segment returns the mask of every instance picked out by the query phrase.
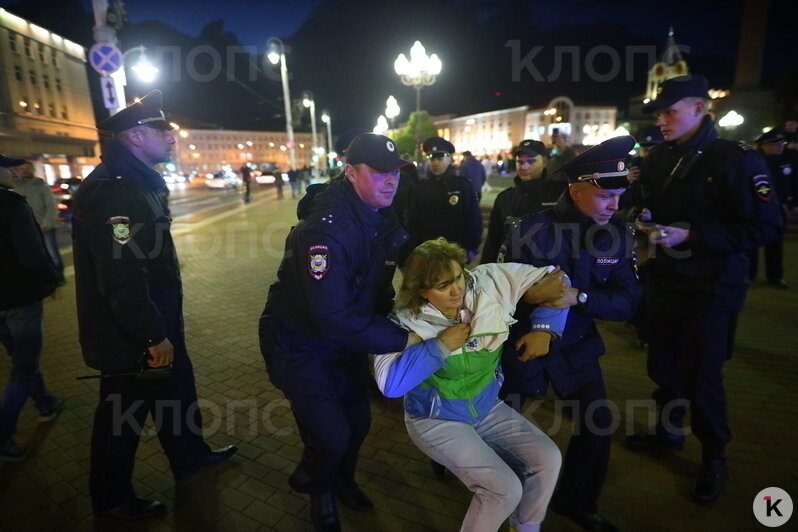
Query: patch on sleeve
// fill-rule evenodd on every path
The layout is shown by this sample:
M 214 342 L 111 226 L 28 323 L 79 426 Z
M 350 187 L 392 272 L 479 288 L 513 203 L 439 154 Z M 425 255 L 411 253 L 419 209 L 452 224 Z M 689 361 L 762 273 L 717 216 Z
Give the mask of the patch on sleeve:
M 130 218 L 125 216 L 113 216 L 108 219 L 106 223 L 110 225 L 111 229 L 112 237 L 118 243 L 123 245 L 129 242 L 131 237 L 130 224 Z
M 317 280 L 320 280 L 325 277 L 329 270 L 330 264 L 330 254 L 328 246 L 324 245 L 314 245 L 309 248 L 309 273 L 311 277 Z
M 769 182 L 768 176 L 765 174 L 760 174 L 753 177 L 753 183 L 754 191 L 761 201 L 768 202 L 773 198 L 772 188 Z

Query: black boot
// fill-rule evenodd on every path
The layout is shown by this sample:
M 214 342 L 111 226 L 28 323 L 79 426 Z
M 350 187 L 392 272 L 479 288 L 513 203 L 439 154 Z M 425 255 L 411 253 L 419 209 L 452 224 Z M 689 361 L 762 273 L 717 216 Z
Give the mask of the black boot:
M 692 494 L 696 502 L 703 504 L 709 504 L 715 501 L 719 498 L 723 491 L 728 474 L 724 457 L 704 460 L 698 471 L 698 476 L 692 490 Z
M 341 527 L 334 496 L 332 491 L 328 491 L 320 494 L 311 494 L 311 502 L 310 507 L 312 522 L 317 532 L 341 532 Z

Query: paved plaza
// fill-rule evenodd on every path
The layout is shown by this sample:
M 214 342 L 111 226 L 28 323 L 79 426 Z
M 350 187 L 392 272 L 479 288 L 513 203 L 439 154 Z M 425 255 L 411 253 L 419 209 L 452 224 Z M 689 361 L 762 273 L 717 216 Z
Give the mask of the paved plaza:
M 164 517 L 130 527 L 93 518 L 88 493 L 90 427 L 98 393 L 98 380 L 76 381 L 76 376 L 91 373 L 83 364 L 78 344 L 73 276 L 45 306 L 45 344 L 42 366 L 49 387 L 66 398 L 67 408 L 55 422 L 39 424 L 36 410 L 29 404 L 21 416 L 18 440 L 32 451 L 24 462 L 0 465 L 0 530 L 196 530 L 301 532 L 311 530 L 307 497 L 292 492 L 285 481 L 300 456 L 301 444 L 286 402 L 267 379 L 258 346 L 257 323 L 281 256 L 285 237 L 295 219 L 296 200 L 275 200 L 272 190 L 259 191 L 252 203 L 211 209 L 182 219 L 174 228 L 183 273 L 187 345 L 194 365 L 209 441 L 214 448 L 236 442 L 240 451 L 235 458 L 186 482 L 175 483 L 151 427 L 139 446 L 134 482 L 139 496 L 166 501 L 171 511 Z M 700 457 L 699 444 L 691 435 L 683 452 L 639 455 L 624 448 L 623 436 L 648 425 L 647 401 L 653 385 L 646 376 L 644 351 L 635 346 L 632 332 L 619 322 L 600 325 L 608 347 L 602 363 L 610 399 L 617 408 L 610 471 L 599 505 L 601 513 L 616 523 L 622 531 L 745 531 L 765 528 L 756 522 L 751 511 L 754 497 L 764 487 L 779 486 L 798 498 L 798 235 L 789 234 L 785 243 L 787 280 L 792 290 L 778 290 L 760 280 L 752 284 L 740 322 L 734 356 L 725 369 L 733 440 L 728 449 L 730 479 L 724 496 L 714 506 L 702 507 L 690 502 L 689 491 Z M 361 453 L 358 480 L 378 509 L 360 514 L 341 507 L 345 532 L 455 532 L 469 502 L 470 494 L 455 478 L 443 483 L 434 479 L 426 457 L 411 443 L 404 428 L 401 401 L 373 396 L 373 425 Z M 526 413 L 564 449 L 571 431 L 571 421 L 560 414 L 560 404 L 550 395 L 530 405 Z M 551 513 L 543 525 L 546 532 L 580 530 L 569 522 Z M 0 380 L 8 375 L 9 358 L 0 354 Z M 495 194 L 487 194 L 482 203 L 489 205 Z M 795 515 L 788 526 L 798 529 Z

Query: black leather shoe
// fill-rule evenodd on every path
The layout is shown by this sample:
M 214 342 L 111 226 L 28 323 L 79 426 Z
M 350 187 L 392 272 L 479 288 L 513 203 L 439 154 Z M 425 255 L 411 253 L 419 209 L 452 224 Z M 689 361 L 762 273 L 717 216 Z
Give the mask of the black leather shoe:
M 626 437 L 626 443 L 629 448 L 636 451 L 656 449 L 671 451 L 677 451 L 683 449 L 684 445 L 684 436 L 665 433 L 659 433 L 651 434 L 646 431 L 641 433 L 633 434 Z
M 335 493 L 338 498 L 342 502 L 348 507 L 354 510 L 361 511 L 371 510 L 375 507 L 372 502 L 364 492 L 355 483 L 355 485 L 344 487 L 336 486 Z
M 569 508 L 565 508 L 560 506 L 552 505 L 552 510 L 556 513 L 573 521 L 581 526 L 586 530 L 594 532 L 619 532 L 617 527 L 605 518 L 596 513 L 590 513 Z
M 175 479 L 178 480 L 187 480 L 195 475 L 204 468 L 218 464 L 225 461 L 237 453 L 237 446 L 233 445 L 230 445 L 219 449 L 211 451 L 202 459 L 197 463 L 187 469 L 174 473 Z
M 719 458 L 715 459 L 705 460 L 700 467 L 698 472 L 698 476 L 692 490 L 692 494 L 695 501 L 701 504 L 709 504 L 716 501 L 722 493 L 725 485 L 728 474 L 725 459 Z
M 437 480 L 441 481 L 445 481 L 447 476 L 447 468 L 441 464 L 433 460 L 430 460 L 430 466 L 432 470 L 433 474 Z
M 310 508 L 312 522 L 317 532 L 341 532 L 340 522 L 334 497 L 332 492 L 325 492 L 321 494 L 311 494 L 311 501 Z
M 789 285 L 782 279 L 777 279 L 779 280 L 770 280 L 769 283 L 777 288 L 782 289 L 789 289 Z
M 137 498 L 111 509 L 94 511 L 97 516 L 105 518 L 129 521 L 133 521 L 145 519 L 166 513 L 166 506 L 160 501 Z

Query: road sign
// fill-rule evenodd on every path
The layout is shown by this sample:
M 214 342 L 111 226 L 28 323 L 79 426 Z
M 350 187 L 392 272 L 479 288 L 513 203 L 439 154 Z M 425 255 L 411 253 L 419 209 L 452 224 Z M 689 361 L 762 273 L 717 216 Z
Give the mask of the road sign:
M 122 66 L 123 60 L 123 54 L 113 43 L 97 43 L 91 47 L 89 54 L 89 60 L 92 67 L 99 73 L 103 75 L 111 74 L 116 71 Z
M 120 105 L 117 93 L 115 82 L 113 78 L 109 76 L 103 76 L 101 79 L 101 85 L 105 108 L 110 109 L 117 109 Z

